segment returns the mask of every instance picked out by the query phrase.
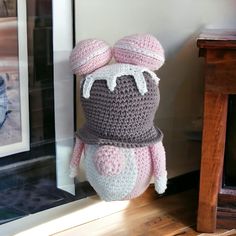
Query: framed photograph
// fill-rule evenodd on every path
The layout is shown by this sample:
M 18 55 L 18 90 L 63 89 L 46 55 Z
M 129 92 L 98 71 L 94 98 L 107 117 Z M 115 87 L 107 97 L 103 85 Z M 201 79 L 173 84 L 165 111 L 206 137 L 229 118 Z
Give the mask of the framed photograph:
M 0 0 L 0 157 L 2 157 L 29 150 L 29 109 L 28 86 L 27 39 L 26 8 L 26 0 Z

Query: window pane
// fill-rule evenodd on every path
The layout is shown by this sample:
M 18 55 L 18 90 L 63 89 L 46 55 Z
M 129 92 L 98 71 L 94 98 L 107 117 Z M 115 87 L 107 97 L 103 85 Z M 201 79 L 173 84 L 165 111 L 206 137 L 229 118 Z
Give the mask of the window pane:
M 26 0 L 26 6 L 21 6 L 25 2 L 16 0 L 4 1 L 0 0 L 0 63 L 5 66 L 0 75 L 0 130 L 1 134 L 0 141 L 0 155 L 1 149 L 5 146 L 3 135 L 11 135 L 11 143 L 16 136 L 21 140 L 24 134 L 21 130 L 21 123 L 26 122 L 20 112 L 24 107 L 22 97 L 29 95 L 29 111 L 27 115 L 29 118 L 29 148 L 22 151 L 12 152 L 11 155 L 2 155 L 0 159 L 0 224 L 40 211 L 85 197 L 93 193 L 87 183 L 77 183 L 76 194 L 74 195 L 68 192 L 74 186 L 73 179 L 69 179 L 73 186 L 61 186 L 69 176 L 63 171 L 68 169 L 68 165 L 73 141 L 73 112 L 66 112 L 64 108 L 70 106 L 73 111 L 73 93 L 66 95 L 69 103 L 65 104 L 60 103 L 61 99 L 65 98 L 65 94 L 60 94 L 61 87 L 65 92 L 70 82 L 70 88 L 73 89 L 73 78 L 69 71 L 55 78 L 56 71 L 58 60 L 61 55 L 55 53 L 53 42 L 53 15 L 52 0 Z M 19 22 L 27 24 L 27 33 L 24 44 L 28 51 L 28 68 L 27 66 L 28 80 L 25 84 L 26 77 L 22 76 L 19 72 L 21 68 L 21 60 L 19 52 L 21 51 L 20 38 L 21 29 L 18 24 Z M 22 7 L 26 10 L 27 19 L 24 23 L 17 13 L 17 8 Z M 72 121 L 71 136 L 63 130 L 68 122 L 68 116 Z M 58 139 L 58 133 L 66 133 L 67 136 L 62 140 Z M 20 130 L 19 135 L 14 135 L 12 123 L 16 126 L 15 130 Z M 21 88 L 26 85 L 27 89 L 27 94 L 21 92 Z M 68 66 L 68 57 L 64 56 L 63 63 Z M 11 129 L 6 129 L 8 122 L 11 122 Z M 60 58 L 59 62 L 60 68 L 62 63 Z M 69 54 L 69 49 L 64 53 Z M 58 123 L 58 115 L 61 119 Z M 62 96 L 58 98 L 58 94 Z

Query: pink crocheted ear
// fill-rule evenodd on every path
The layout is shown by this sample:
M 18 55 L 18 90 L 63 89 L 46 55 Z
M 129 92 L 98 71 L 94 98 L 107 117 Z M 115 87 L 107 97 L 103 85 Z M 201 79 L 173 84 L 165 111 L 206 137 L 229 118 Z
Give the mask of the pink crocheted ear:
M 127 36 L 121 39 L 114 45 L 113 50 L 114 57 L 117 62 L 122 63 L 134 64 L 135 65 L 142 66 L 146 67 L 151 70 L 158 70 L 163 64 L 165 60 L 164 54 L 164 50 L 159 41 L 153 36 L 149 34 L 137 34 L 135 35 Z
M 101 40 L 93 39 L 88 39 L 79 42 L 72 51 L 70 57 L 70 62 L 71 68 L 73 73 L 79 75 L 84 75 L 88 74 L 101 67 L 107 64 L 108 64 L 112 57 L 112 51 L 109 45 L 105 42 Z

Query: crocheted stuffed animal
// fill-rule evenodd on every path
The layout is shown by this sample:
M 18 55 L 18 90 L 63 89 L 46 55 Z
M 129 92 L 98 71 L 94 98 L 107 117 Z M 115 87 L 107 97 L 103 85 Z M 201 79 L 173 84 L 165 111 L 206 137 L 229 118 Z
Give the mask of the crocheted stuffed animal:
M 154 36 L 146 34 L 128 36 L 123 38 L 116 43 L 112 49 L 103 41 L 94 39 L 90 39 L 79 42 L 73 50 L 70 57 L 71 68 L 74 73 L 83 76 L 80 87 L 80 93 L 82 106 L 85 114 L 86 122 L 84 126 L 76 132 L 76 142 L 72 159 L 70 165 L 72 178 L 76 176 L 82 153 L 84 155 L 85 171 L 88 180 L 101 198 L 106 201 L 123 200 L 131 199 L 137 197 L 145 191 L 149 185 L 152 176 L 154 176 L 155 186 L 156 191 L 161 194 L 165 191 L 167 182 L 167 175 L 165 159 L 165 151 L 162 142 L 163 135 L 161 131 L 153 125 L 154 116 L 159 104 L 159 90 L 158 86 L 159 80 L 153 71 L 158 69 L 164 64 L 164 51 L 160 43 Z M 117 63 L 108 65 L 113 55 Z

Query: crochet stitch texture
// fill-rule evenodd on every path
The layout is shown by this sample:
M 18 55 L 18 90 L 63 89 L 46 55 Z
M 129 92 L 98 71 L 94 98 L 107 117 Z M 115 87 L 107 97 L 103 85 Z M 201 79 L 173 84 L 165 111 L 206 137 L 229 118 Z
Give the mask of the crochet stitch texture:
M 167 177 L 165 151 L 162 142 L 163 133 L 154 125 L 154 116 L 159 104 L 160 97 L 158 85 L 159 79 L 152 70 L 157 70 L 164 62 L 164 51 L 160 43 L 154 36 L 146 34 L 128 36 L 121 39 L 117 42 L 113 48 L 113 55 L 117 63 L 116 64 L 106 65 L 110 59 L 109 53 L 105 55 L 110 49 L 107 44 L 96 41 L 97 47 L 93 41 L 87 40 L 83 41 L 76 46 L 71 55 L 71 63 L 75 73 L 83 76 L 80 82 L 80 93 L 81 101 L 85 116 L 86 122 L 82 128 L 77 131 L 75 147 L 70 165 L 70 171 L 71 177 L 77 176 L 78 167 L 82 156 L 84 164 L 87 179 L 92 186 L 103 200 L 110 201 L 125 200 L 135 198 L 144 192 L 149 185 L 152 176 L 154 176 L 155 189 L 160 194 L 164 192 L 167 186 Z
M 135 185 L 138 174 L 138 170 L 135 162 L 134 153 L 134 149 L 126 149 L 120 148 L 120 152 L 124 155 L 125 160 L 125 164 L 123 169 L 119 174 L 109 175 L 109 176 L 101 174 L 97 171 L 97 166 L 94 162 L 94 158 L 99 147 L 98 145 L 85 145 L 85 155 L 86 157 L 84 161 L 86 170 L 86 175 L 90 184 L 94 187 L 101 198 L 106 201 L 124 200 L 127 195 L 132 191 Z
M 112 146 L 102 146 L 85 144 L 85 148 L 81 142 L 78 138 L 76 141 L 76 147 L 80 150 L 84 147 L 84 153 L 85 157 L 84 162 L 85 163 L 86 175 L 90 183 L 98 193 L 101 198 L 106 201 L 125 200 L 131 199 L 136 197 L 143 193 L 148 188 L 152 175 L 154 175 L 155 184 L 155 188 L 158 193 L 162 193 L 166 190 L 167 176 L 165 158 L 164 148 L 161 142 L 148 146 L 137 148 L 120 148 Z M 75 151 L 73 157 L 70 167 L 71 173 L 71 177 L 77 176 L 77 166 L 80 161 L 81 152 L 79 156 Z M 120 161 L 116 159 L 122 157 Z M 104 158 L 102 154 L 104 154 Z
M 160 68 L 163 64 L 165 59 L 164 58 L 164 51 L 161 45 L 157 39 L 153 36 L 149 34 L 141 34 L 137 35 L 133 35 L 125 37 L 117 41 L 118 42 L 114 45 L 113 50 L 114 57 L 117 62 L 124 63 L 132 64 L 141 66 L 145 66 L 151 70 L 156 70 Z
M 143 74 L 145 72 L 149 74 L 151 79 L 153 79 L 157 86 L 158 86 L 159 82 L 159 78 L 157 77 L 155 73 L 145 67 L 138 66 L 129 64 L 117 63 L 119 64 L 111 64 L 98 69 L 92 73 L 86 76 L 85 79 L 83 86 L 83 97 L 85 98 L 89 98 L 90 96 L 90 92 L 94 82 L 97 80 L 105 80 L 108 88 L 112 93 L 116 87 L 117 83 L 117 78 L 120 78 L 125 75 L 130 76 L 128 75 L 132 76 L 135 81 L 138 90 L 141 95 L 143 95 L 148 91 L 147 88 L 145 78 Z
M 117 79 L 117 84 L 113 92 L 112 92 L 107 88 L 106 81 L 102 80 L 95 81 L 91 90 L 89 99 L 84 98 L 81 90 L 81 101 L 87 123 L 77 132 L 78 137 L 84 142 L 89 144 L 112 145 L 123 147 L 140 147 L 158 142 L 162 140 L 163 134 L 158 128 L 154 127 L 153 121 L 159 102 L 159 89 L 155 82 L 148 73 L 144 73 L 144 75 L 148 92 L 143 95 L 140 95 L 135 82 L 132 76 L 123 76 Z
M 104 41 L 95 39 L 89 39 L 81 41 L 80 41 L 73 50 L 70 57 L 70 63 L 72 71 L 75 74 L 81 75 L 88 74 L 97 69 L 107 64 L 111 59 L 112 55 L 111 48 Z

